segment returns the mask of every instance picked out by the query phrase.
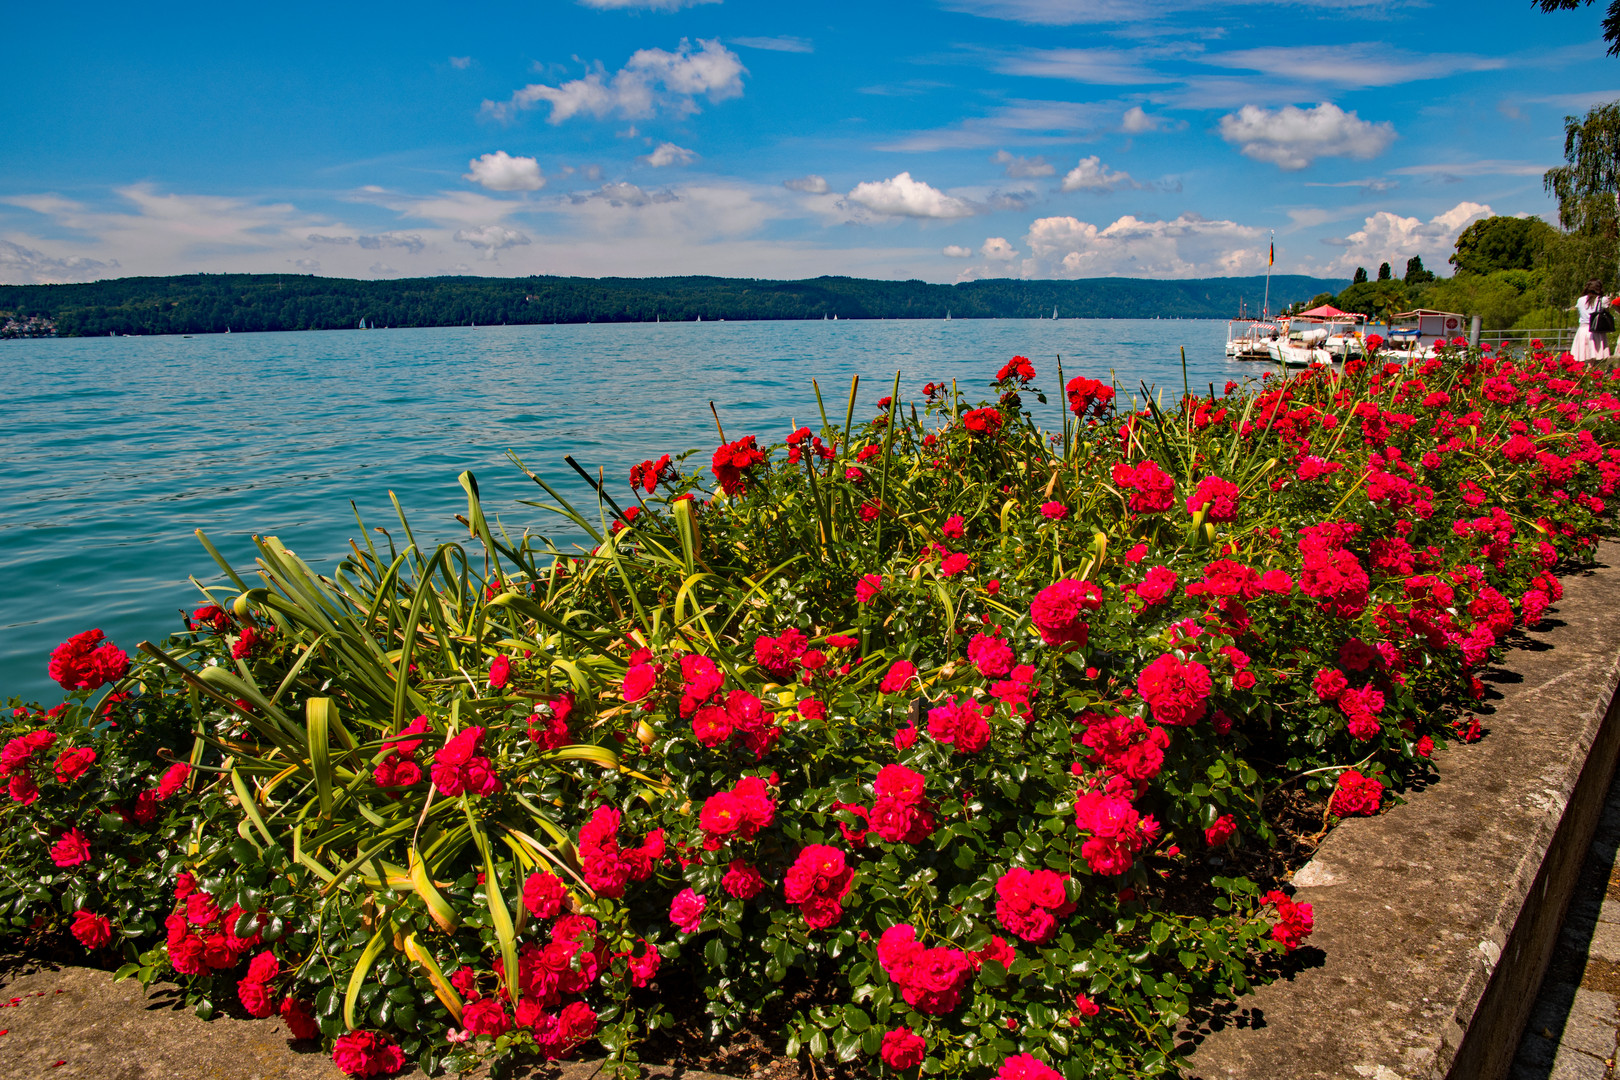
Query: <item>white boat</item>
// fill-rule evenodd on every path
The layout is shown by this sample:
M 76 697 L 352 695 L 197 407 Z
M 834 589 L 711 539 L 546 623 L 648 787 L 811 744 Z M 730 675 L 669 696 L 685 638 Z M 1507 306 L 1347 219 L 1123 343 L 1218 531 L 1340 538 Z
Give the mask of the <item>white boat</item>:
M 948 308 L 947 314 L 944 321 L 952 321 L 951 311 Z
M 1225 356 L 1238 360 L 1267 360 L 1271 358 L 1267 339 L 1279 332 L 1278 323 L 1254 318 L 1240 318 L 1228 321 Z
M 1269 356 L 1272 360 L 1286 367 L 1303 368 L 1314 366 L 1331 366 L 1334 358 L 1324 346 L 1328 332 L 1321 327 L 1307 330 L 1267 339 Z

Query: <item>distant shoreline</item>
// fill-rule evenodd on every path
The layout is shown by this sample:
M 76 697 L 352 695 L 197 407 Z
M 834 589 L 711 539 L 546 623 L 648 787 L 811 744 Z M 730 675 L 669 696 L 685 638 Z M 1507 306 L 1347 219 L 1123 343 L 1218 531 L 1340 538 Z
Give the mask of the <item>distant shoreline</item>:
M 1224 319 L 1258 311 L 1268 292 L 1265 277 L 1182 279 L 1103 278 L 1072 280 L 987 279 L 953 284 L 833 277 L 790 281 L 708 277 L 634 278 L 434 278 L 363 280 L 275 274 L 115 278 L 82 284 L 0 286 L 0 336 L 144 336 L 279 331 L 465 326 L 738 321 L 1046 319 Z M 1345 287 L 1347 280 L 1276 274 L 1268 285 L 1271 311 Z

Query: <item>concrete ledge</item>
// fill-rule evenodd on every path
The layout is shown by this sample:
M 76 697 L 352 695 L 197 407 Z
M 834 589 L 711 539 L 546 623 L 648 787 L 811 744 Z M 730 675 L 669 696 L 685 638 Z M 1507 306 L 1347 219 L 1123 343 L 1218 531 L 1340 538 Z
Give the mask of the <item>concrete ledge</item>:
M 1313 903 L 1317 929 L 1295 973 L 1236 1003 L 1237 1012 L 1189 1034 L 1189 1075 L 1250 1080 L 1496 1080 L 1505 1076 L 1545 970 L 1620 754 L 1620 569 L 1620 545 L 1603 544 L 1598 569 L 1565 579 L 1565 596 L 1542 629 L 1506 658 L 1510 668 L 1492 675 L 1486 739 L 1437 754 L 1440 780 L 1377 818 L 1348 820 L 1329 835 L 1310 863 L 1295 874 L 1298 898 Z

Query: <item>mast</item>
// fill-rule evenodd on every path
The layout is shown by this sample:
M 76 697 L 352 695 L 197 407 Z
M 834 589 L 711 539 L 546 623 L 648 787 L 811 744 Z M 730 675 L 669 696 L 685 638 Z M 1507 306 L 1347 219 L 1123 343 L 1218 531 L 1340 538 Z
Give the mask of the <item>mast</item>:
M 1272 230 L 1268 256 L 1268 262 L 1265 292 L 1265 298 L 1263 304 L 1262 319 L 1269 319 L 1269 282 L 1275 258 L 1274 229 Z

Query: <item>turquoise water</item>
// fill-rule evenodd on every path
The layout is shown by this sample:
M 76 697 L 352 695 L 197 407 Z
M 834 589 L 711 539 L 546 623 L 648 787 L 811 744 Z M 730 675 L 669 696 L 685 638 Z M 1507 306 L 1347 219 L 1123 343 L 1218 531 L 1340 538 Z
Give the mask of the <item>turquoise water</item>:
M 1060 404 L 1053 356 L 1062 354 L 1065 375 L 1117 376 L 1123 390 L 1143 381 L 1175 392 L 1182 382 L 1178 346 L 1185 346 L 1193 386 L 1257 375 L 1261 366 L 1224 360 L 1225 323 L 1211 321 L 963 320 L 629 324 L 219 335 L 188 337 L 0 341 L 7 414 L 0 444 L 0 695 L 56 700 L 44 668 L 51 648 L 72 633 L 98 626 L 130 653 L 143 637 L 161 641 L 199 599 L 187 576 L 217 581 L 217 570 L 192 534 L 199 527 L 238 565 L 251 565 L 251 534 L 276 535 L 319 570 L 330 571 L 358 532 L 350 499 L 369 525 L 396 525 L 387 492 L 396 492 L 421 543 L 465 536 L 452 516 L 467 505 L 455 478 L 464 468 L 476 472 L 486 505 L 514 534 L 528 527 L 567 544 L 554 516 L 514 502 L 544 494 L 504 458 L 509 447 L 572 499 L 587 490 L 561 460 L 568 453 L 623 492 L 630 464 L 666 452 L 715 446 L 712 399 L 730 439 L 753 433 L 770 442 L 815 416 L 814 377 L 840 423 L 852 374 L 861 376 L 858 415 L 870 415 L 901 370 L 903 398 L 916 398 L 922 382 L 957 379 L 968 394 L 980 396 L 999 365 L 1016 353 L 1032 357 L 1052 403 L 1038 415 L 1055 427 Z

